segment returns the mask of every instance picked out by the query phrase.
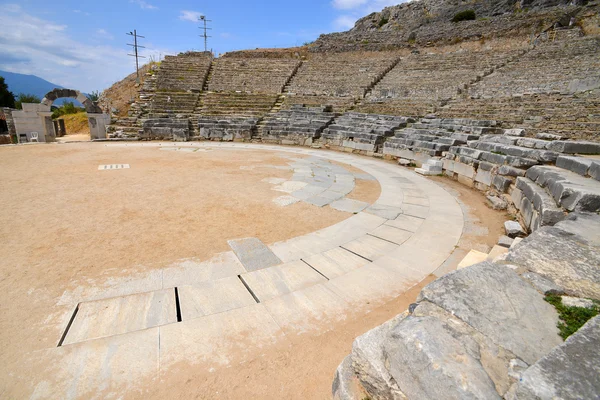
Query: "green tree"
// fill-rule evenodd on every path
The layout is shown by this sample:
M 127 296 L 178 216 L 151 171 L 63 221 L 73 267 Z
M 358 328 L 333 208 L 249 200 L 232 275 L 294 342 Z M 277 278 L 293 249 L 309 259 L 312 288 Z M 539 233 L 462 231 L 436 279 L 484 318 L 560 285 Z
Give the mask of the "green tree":
M 22 104 L 25 103 L 41 103 L 41 99 L 37 96 L 32 94 L 19 93 L 17 96 L 15 103 L 15 108 L 20 109 L 22 109 Z
M 8 90 L 8 86 L 5 82 L 5 78 L 0 76 L 0 107 L 7 107 L 14 108 L 15 106 L 15 99 L 13 93 Z
M 100 95 L 99 91 L 95 90 L 97 91 L 93 91 L 89 94 L 86 96 L 93 102 L 95 102 L 99 100 Z

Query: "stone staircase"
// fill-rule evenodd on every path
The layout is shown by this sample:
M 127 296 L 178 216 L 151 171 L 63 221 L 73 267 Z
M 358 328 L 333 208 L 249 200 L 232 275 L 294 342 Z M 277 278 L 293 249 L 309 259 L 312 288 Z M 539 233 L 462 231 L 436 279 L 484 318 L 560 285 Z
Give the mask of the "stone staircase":
M 288 110 L 280 110 L 275 113 L 269 114 L 260 122 L 257 124 L 258 132 L 257 137 L 263 142 L 290 145 L 294 145 L 311 146 L 315 141 L 321 137 L 321 133 L 332 123 L 337 114 L 331 112 L 331 108 L 323 107 L 319 108 L 315 107 L 306 107 L 302 105 L 296 105 Z
M 344 151 L 357 152 L 363 154 L 372 155 L 379 152 L 386 138 L 393 136 L 395 131 L 400 128 L 406 127 L 408 122 L 412 122 L 413 120 L 401 117 L 382 115 L 364 114 L 353 112 L 348 112 L 335 119 L 333 123 L 324 129 L 320 142 L 329 148 Z

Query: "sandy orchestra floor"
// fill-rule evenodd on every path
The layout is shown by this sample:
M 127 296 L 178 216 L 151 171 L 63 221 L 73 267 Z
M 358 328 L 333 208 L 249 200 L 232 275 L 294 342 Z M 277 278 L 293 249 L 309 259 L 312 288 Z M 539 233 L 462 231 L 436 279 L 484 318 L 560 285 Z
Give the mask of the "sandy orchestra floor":
M 56 328 L 45 324 L 49 319 L 48 310 L 55 306 L 64 291 L 161 267 L 184 258 L 206 258 L 229 249 L 227 239 L 258 236 L 265 244 L 288 239 L 332 225 L 352 215 L 326 207 L 319 208 L 301 202 L 281 208 L 271 201 L 279 195 L 263 179 L 275 177 L 289 179 L 292 172 L 275 168 L 289 163 L 289 155 L 265 151 L 216 149 L 195 153 L 163 151 L 151 148 L 134 150 L 87 143 L 80 144 L 7 147 L 0 149 L 0 199 L 6 208 L 0 217 L 0 300 L 0 342 L 3 346 L 0 374 L 0 392 L 11 397 L 29 397 L 34 389 L 27 378 L 33 375 L 43 376 L 45 366 L 23 356 L 56 344 Z M 153 379 L 134 392 L 122 393 L 123 397 L 228 398 L 327 398 L 335 367 L 349 351 L 353 338 L 404 310 L 416 297 L 420 286 L 364 316 L 349 320 L 319 335 L 298 336 L 265 350 L 251 362 L 208 372 L 181 364 L 161 376 L 159 384 Z M 486 208 L 482 195 L 443 179 L 440 184 L 461 201 L 467 224 L 457 251 L 458 255 L 473 248 L 487 249 L 497 240 L 505 217 Z M 377 181 L 357 181 L 357 186 L 348 197 L 372 203 L 379 197 L 380 189 Z M 97 171 L 98 165 L 128 163 L 132 169 L 113 171 Z

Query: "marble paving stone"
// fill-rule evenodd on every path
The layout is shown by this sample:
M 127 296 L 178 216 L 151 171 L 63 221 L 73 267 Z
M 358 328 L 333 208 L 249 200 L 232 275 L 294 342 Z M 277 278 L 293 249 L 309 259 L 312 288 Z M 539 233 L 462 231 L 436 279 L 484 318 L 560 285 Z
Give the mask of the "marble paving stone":
M 348 306 L 347 302 L 330 290 L 321 284 L 317 284 L 307 288 L 276 298 L 267 301 L 264 304 L 271 315 L 287 335 L 297 335 L 312 331 L 326 331 L 332 329 L 334 323 L 345 320 Z
M 158 291 L 90 302 L 81 303 L 76 316 L 62 344 L 65 345 L 142 330 L 171 323 L 177 322 L 177 314 L 174 289 L 167 289 Z
M 331 201 L 335 201 L 340 199 L 345 196 L 344 195 L 344 194 L 337 192 L 329 190 L 327 190 L 318 196 L 327 199 L 328 199 Z
M 402 214 L 402 209 L 398 208 L 398 207 L 381 204 L 376 204 L 372 205 L 365 210 L 367 212 L 389 220 L 395 219 L 398 215 Z
M 162 270 L 162 287 L 167 288 L 200 283 L 210 280 L 214 280 L 232 276 L 236 276 L 246 271 L 233 251 L 221 253 L 206 261 L 200 262 L 193 260 L 188 260 L 182 261 Z
M 331 280 L 324 285 L 349 303 L 354 308 L 369 309 L 373 309 L 382 304 L 387 300 L 397 296 L 403 293 L 415 284 L 412 282 L 407 282 L 405 276 L 387 268 L 372 263 Z
M 273 177 L 269 178 L 266 178 L 261 181 L 263 182 L 275 185 L 279 185 L 287 181 L 287 180 L 283 178 L 278 178 Z
M 274 199 L 273 200 L 274 203 L 279 206 L 284 207 L 294 204 L 300 201 L 300 200 L 295 197 L 291 196 L 281 196 Z
M 416 205 L 428 207 L 429 205 L 429 199 L 425 197 L 417 197 L 405 194 L 404 196 L 404 200 L 403 204 L 410 205 Z
M 341 247 L 371 261 L 387 253 L 396 249 L 398 245 L 369 235 L 365 235 L 361 237 L 343 245 Z
M 329 205 L 333 208 L 340 211 L 352 213 L 357 213 L 363 210 L 369 206 L 369 203 L 364 202 L 356 200 L 344 198 L 333 202 Z
M 304 201 L 306 202 L 313 205 L 314 205 L 318 207 L 323 207 L 331 203 L 334 200 L 325 197 L 321 197 L 321 195 L 317 196 L 314 196 L 309 198 Z
M 288 193 L 292 193 L 299 190 L 303 189 L 307 184 L 306 182 L 292 181 L 286 181 L 279 185 L 274 187 L 273 190 Z
M 246 283 L 258 299 L 262 302 L 272 298 L 322 282 L 327 281 L 324 277 L 304 262 L 299 260 L 277 266 L 243 274 L 242 277 Z
M 402 207 L 403 214 L 410 216 L 421 218 L 427 218 L 429 214 L 429 207 L 419 205 L 411 204 L 404 204 Z
M 97 390 L 101 388 L 119 393 L 123 387 L 129 387 L 151 377 L 157 377 L 159 370 L 159 327 L 144 330 L 76 344 L 58 347 L 47 351 L 50 357 L 56 361 L 49 368 L 57 367 L 60 378 L 36 388 L 34 398 L 59 398 L 63 399 L 80 398 L 92 398 L 98 394 Z
M 244 239 L 229 240 L 228 243 L 244 267 L 248 271 L 254 271 L 277 265 L 282 263 L 280 259 L 261 241 L 257 238 L 246 238 Z
M 310 198 L 318 195 L 326 190 L 326 188 L 313 185 L 309 185 L 300 190 L 293 192 L 292 195 L 297 198 L 301 200 L 306 200 Z
M 328 189 L 328 190 L 340 193 L 344 195 L 345 195 L 353 191 L 355 187 L 354 183 L 336 182 Z
M 210 281 L 192 286 L 182 286 L 178 288 L 179 298 L 182 320 L 187 320 L 256 304 L 255 300 L 238 277 L 235 276 L 214 281 Z
M 246 362 L 256 356 L 256 349 L 271 345 L 285 339 L 283 332 L 262 304 L 256 304 L 247 307 L 228 311 L 161 327 L 160 334 L 160 355 L 161 369 L 167 371 L 169 367 L 182 362 L 187 362 L 193 364 L 204 363 L 206 369 L 216 365 L 225 366 L 229 365 L 233 362 Z
M 385 224 L 368 233 L 369 235 L 377 237 L 400 245 L 410 238 L 412 236 L 412 232 L 390 226 Z
M 414 217 L 409 215 L 401 214 L 394 220 L 389 220 L 384 224 L 391 226 L 411 232 L 415 232 L 419 229 L 422 224 L 424 220 L 423 218 Z
M 302 260 L 304 261 L 329 279 L 331 279 L 361 267 L 369 263 L 370 262 L 340 247 L 337 247 L 328 251 L 310 256 Z

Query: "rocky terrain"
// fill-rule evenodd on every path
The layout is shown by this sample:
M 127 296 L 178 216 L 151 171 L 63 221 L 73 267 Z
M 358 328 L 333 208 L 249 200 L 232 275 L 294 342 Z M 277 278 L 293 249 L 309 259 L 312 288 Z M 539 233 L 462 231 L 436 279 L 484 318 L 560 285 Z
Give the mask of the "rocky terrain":
M 400 47 L 450 44 L 468 40 L 481 40 L 506 37 L 528 37 L 533 34 L 538 34 L 553 26 L 568 26 L 572 17 L 579 18 L 579 22 L 597 14 L 598 2 L 552 0 L 516 1 L 512 0 L 496 1 L 485 0 L 469 1 L 456 1 L 424 0 L 410 2 L 388 7 L 379 12 L 373 13 L 357 21 L 353 29 L 345 32 L 321 35 L 317 41 L 311 45 L 311 51 L 392 50 Z M 452 22 L 455 15 L 466 10 L 474 10 L 476 19 L 457 22 Z M 589 15 L 590 10 L 594 11 Z

